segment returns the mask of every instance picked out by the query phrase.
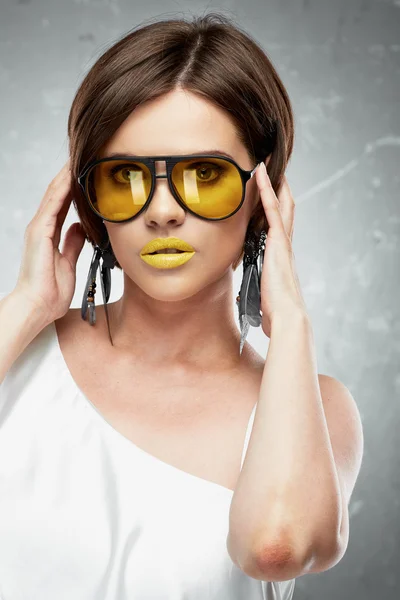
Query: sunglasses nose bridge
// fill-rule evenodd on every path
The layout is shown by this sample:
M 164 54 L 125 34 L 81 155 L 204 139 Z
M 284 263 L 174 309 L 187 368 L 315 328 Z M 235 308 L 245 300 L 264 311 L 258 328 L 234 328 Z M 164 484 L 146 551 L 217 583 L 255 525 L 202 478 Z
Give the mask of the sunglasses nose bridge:
M 163 174 L 157 174 L 155 171 L 154 174 L 154 184 L 153 195 L 156 189 L 156 183 L 157 179 L 168 179 L 168 177 L 167 173 Z
M 167 172 L 161 174 L 157 174 L 155 170 L 153 174 L 154 180 L 153 192 L 151 195 L 151 200 L 153 199 L 155 191 L 156 191 L 156 183 L 157 179 L 169 179 L 168 176 Z M 169 190 L 172 194 L 173 197 L 174 195 L 172 192 L 171 186 L 169 181 L 168 180 Z M 176 198 L 174 196 L 174 198 L 176 202 Z
M 156 178 L 160 177 L 163 178 L 167 177 L 167 160 L 166 160 L 159 159 L 154 161 L 153 170 L 154 170 L 154 174 Z

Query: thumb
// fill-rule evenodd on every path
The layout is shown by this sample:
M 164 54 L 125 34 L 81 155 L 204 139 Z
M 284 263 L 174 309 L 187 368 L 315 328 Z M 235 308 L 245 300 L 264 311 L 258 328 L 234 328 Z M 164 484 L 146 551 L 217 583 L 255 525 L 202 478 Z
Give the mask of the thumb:
M 68 259 L 72 267 L 76 269 L 76 264 L 79 256 L 83 247 L 86 237 L 85 233 L 82 226 L 79 222 L 76 222 L 71 225 L 67 231 L 64 238 L 63 247 L 62 253 L 64 257 Z

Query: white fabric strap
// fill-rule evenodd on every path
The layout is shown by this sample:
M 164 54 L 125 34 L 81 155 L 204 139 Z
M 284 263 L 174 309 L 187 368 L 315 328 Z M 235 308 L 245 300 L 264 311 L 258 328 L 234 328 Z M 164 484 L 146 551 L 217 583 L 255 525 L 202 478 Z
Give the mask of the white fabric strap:
M 248 425 L 246 431 L 244 446 L 242 454 L 241 464 L 240 471 L 242 468 L 243 464 L 246 454 L 249 441 L 253 425 L 255 413 L 258 402 L 257 402 L 253 408 L 252 412 L 249 419 Z

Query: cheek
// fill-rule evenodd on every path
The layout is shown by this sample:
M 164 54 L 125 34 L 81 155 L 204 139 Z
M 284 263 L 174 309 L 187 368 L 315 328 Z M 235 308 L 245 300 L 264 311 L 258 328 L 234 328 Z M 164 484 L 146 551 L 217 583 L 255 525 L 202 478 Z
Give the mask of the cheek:
M 139 237 L 132 226 L 129 227 L 130 223 L 122 224 L 108 223 L 107 228 L 111 244 L 115 254 L 125 263 L 131 261 L 134 254 L 139 254 L 142 246 L 138 242 Z
M 227 268 L 235 261 L 241 252 L 244 242 L 247 226 L 247 220 L 243 218 L 242 214 L 239 219 L 240 210 L 231 219 L 231 223 L 226 222 L 227 228 L 226 226 L 208 247 L 207 252 L 207 259 L 211 261 L 214 254 L 216 262 L 218 264 L 218 269 Z

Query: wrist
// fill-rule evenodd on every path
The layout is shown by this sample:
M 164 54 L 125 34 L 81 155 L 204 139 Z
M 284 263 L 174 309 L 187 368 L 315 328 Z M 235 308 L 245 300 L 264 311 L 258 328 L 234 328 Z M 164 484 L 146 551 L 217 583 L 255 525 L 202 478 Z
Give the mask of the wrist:
M 50 324 L 48 311 L 37 302 L 30 298 L 28 294 L 17 288 L 15 288 L 9 295 L 11 301 L 15 311 L 19 313 L 21 319 L 23 319 L 34 329 L 40 329 Z

